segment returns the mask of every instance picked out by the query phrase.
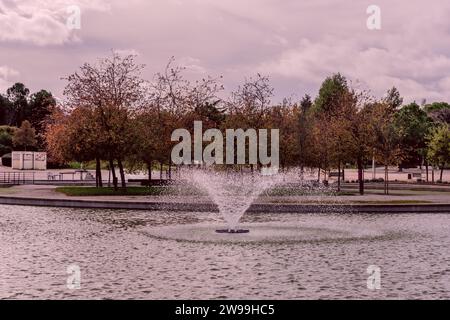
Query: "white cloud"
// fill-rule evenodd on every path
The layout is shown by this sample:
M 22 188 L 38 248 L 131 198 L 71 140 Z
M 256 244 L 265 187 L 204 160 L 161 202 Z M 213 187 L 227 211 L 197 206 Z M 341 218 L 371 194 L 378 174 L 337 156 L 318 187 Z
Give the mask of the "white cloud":
M 392 86 L 396 86 L 403 95 L 406 101 L 419 101 L 423 99 L 436 100 L 445 100 L 450 98 L 450 81 L 448 75 L 450 71 L 450 55 L 432 51 L 434 39 L 423 39 L 419 44 L 415 39 L 411 39 L 412 35 L 406 36 L 402 33 L 396 33 L 385 37 L 381 37 L 372 42 L 359 38 L 357 34 L 352 36 L 328 37 L 313 40 L 304 38 L 295 46 L 283 50 L 276 56 L 266 60 L 259 64 L 257 68 L 260 72 L 299 81 L 307 85 L 318 86 L 324 78 L 333 73 L 340 72 L 351 80 L 360 82 L 372 91 L 374 95 L 380 97 Z
M 4 93 L 13 83 L 12 82 L 13 79 L 17 79 L 18 75 L 19 77 L 19 73 L 18 71 L 7 66 L 2 65 L 4 66 L 0 66 L 0 93 Z
M 187 56 L 189 57 L 183 57 L 179 59 L 175 62 L 179 65 L 185 68 L 188 72 L 196 74 L 206 74 L 207 70 L 201 65 L 201 63 L 200 59 L 191 57 Z
M 57 0 L 53 1 L 47 0 L 36 1 L 30 0 L 17 0 L 15 1 L 4 1 L 0 2 L 0 41 L 26 43 L 30 43 L 41 46 L 48 45 L 59 45 L 73 41 L 80 41 L 75 33 L 66 26 L 66 22 L 70 15 L 67 11 L 67 8 L 74 5 L 80 7 L 82 16 L 84 10 L 108 10 L 110 7 L 106 0 Z
M 125 56 L 131 55 L 136 56 L 140 56 L 141 54 L 140 52 L 134 49 L 117 49 L 113 51 L 120 55 Z
M 72 72 L 85 61 L 92 61 L 110 54 L 111 49 L 123 49 L 122 53 L 139 53 L 139 61 L 147 65 L 143 75 L 151 80 L 154 73 L 162 70 L 171 56 L 175 56 L 177 65 L 186 65 L 188 74 L 194 78 L 203 77 L 205 73 L 224 76 L 225 86 L 229 91 L 248 77 L 260 72 L 270 77 L 274 86 L 277 100 L 294 93 L 298 96 L 308 93 L 314 96 L 322 80 L 331 73 L 340 72 L 355 82 L 359 80 L 362 86 L 370 88 L 375 96 L 381 96 L 393 85 L 398 87 L 406 101 L 417 100 L 450 100 L 450 21 L 447 16 L 450 6 L 449 0 L 433 0 L 433 5 L 423 0 L 411 0 L 406 3 L 389 0 L 378 0 L 376 4 L 381 8 L 382 22 L 381 31 L 369 31 L 366 26 L 368 1 L 304 0 L 232 0 L 222 1 L 200 0 L 154 0 L 150 1 L 138 0 L 55 0 L 2 0 L 0 6 L 0 42 L 9 42 L 0 52 L 0 59 L 23 71 L 22 80 L 32 87 L 49 89 L 60 95 L 64 84 L 59 78 Z M 81 30 L 72 32 L 65 27 L 66 7 L 73 4 L 80 5 L 82 12 Z M 16 42 L 40 45 L 25 49 L 21 46 L 15 47 Z

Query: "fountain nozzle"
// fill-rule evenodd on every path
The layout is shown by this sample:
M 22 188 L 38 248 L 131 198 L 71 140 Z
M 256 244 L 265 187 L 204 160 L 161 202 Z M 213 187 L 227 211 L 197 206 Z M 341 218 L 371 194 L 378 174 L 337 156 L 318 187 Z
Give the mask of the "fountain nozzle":
M 249 233 L 249 230 L 247 229 L 233 229 L 229 228 L 227 229 L 220 229 L 216 230 L 216 233 L 235 234 L 242 234 Z

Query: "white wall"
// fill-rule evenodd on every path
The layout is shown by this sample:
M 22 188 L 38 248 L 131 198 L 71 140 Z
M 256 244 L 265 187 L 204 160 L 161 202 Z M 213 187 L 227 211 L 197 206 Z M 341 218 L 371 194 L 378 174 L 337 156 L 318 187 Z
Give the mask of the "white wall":
M 47 160 L 47 156 L 45 152 L 41 152 L 19 151 L 12 151 L 12 169 L 23 170 L 46 170 Z

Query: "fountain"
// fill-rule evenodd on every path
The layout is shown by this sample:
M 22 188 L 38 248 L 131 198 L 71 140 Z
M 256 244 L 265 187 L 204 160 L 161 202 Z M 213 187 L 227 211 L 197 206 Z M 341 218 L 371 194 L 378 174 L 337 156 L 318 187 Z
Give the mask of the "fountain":
M 292 243 L 334 241 L 352 241 L 356 239 L 377 239 L 393 235 L 379 229 L 367 228 L 348 223 L 346 219 L 348 215 L 339 213 L 349 213 L 348 208 L 342 210 L 339 204 L 343 199 L 335 197 L 331 187 L 317 183 L 312 175 L 305 180 L 301 179 L 299 170 L 293 169 L 289 171 L 276 174 L 268 175 L 264 172 L 236 171 L 226 171 L 211 167 L 202 169 L 185 169 L 181 174 L 179 187 L 185 189 L 192 185 L 201 190 L 216 204 L 221 217 L 217 219 L 209 213 L 194 213 L 200 221 L 180 224 L 149 227 L 142 231 L 145 235 L 159 239 L 206 243 Z M 241 218 L 250 207 L 261 195 L 272 197 L 268 201 L 282 201 L 286 203 L 314 203 L 317 207 L 313 215 L 306 212 L 287 214 L 266 213 L 248 218 L 252 222 L 240 223 Z M 214 224 L 220 220 L 221 225 L 225 220 L 225 227 Z M 198 197 L 194 201 L 203 201 Z
M 253 172 L 217 171 L 211 168 L 202 170 L 191 170 L 187 172 L 186 177 L 197 187 L 206 192 L 213 201 L 218 207 L 220 213 L 227 224 L 227 228 L 215 230 L 218 233 L 241 234 L 249 233 L 249 229 L 239 229 L 238 224 L 243 215 L 253 202 L 265 191 L 285 180 L 286 176 L 281 174 L 268 175 L 263 172 Z

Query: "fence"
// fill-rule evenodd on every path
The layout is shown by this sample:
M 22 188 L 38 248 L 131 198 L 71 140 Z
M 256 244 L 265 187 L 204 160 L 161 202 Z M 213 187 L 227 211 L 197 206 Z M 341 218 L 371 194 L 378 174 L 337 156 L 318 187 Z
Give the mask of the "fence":
M 13 172 L 0 172 L 0 184 L 10 184 L 14 185 L 27 184 L 34 184 L 35 180 L 35 176 L 34 172 L 17 172 L 11 171 Z

